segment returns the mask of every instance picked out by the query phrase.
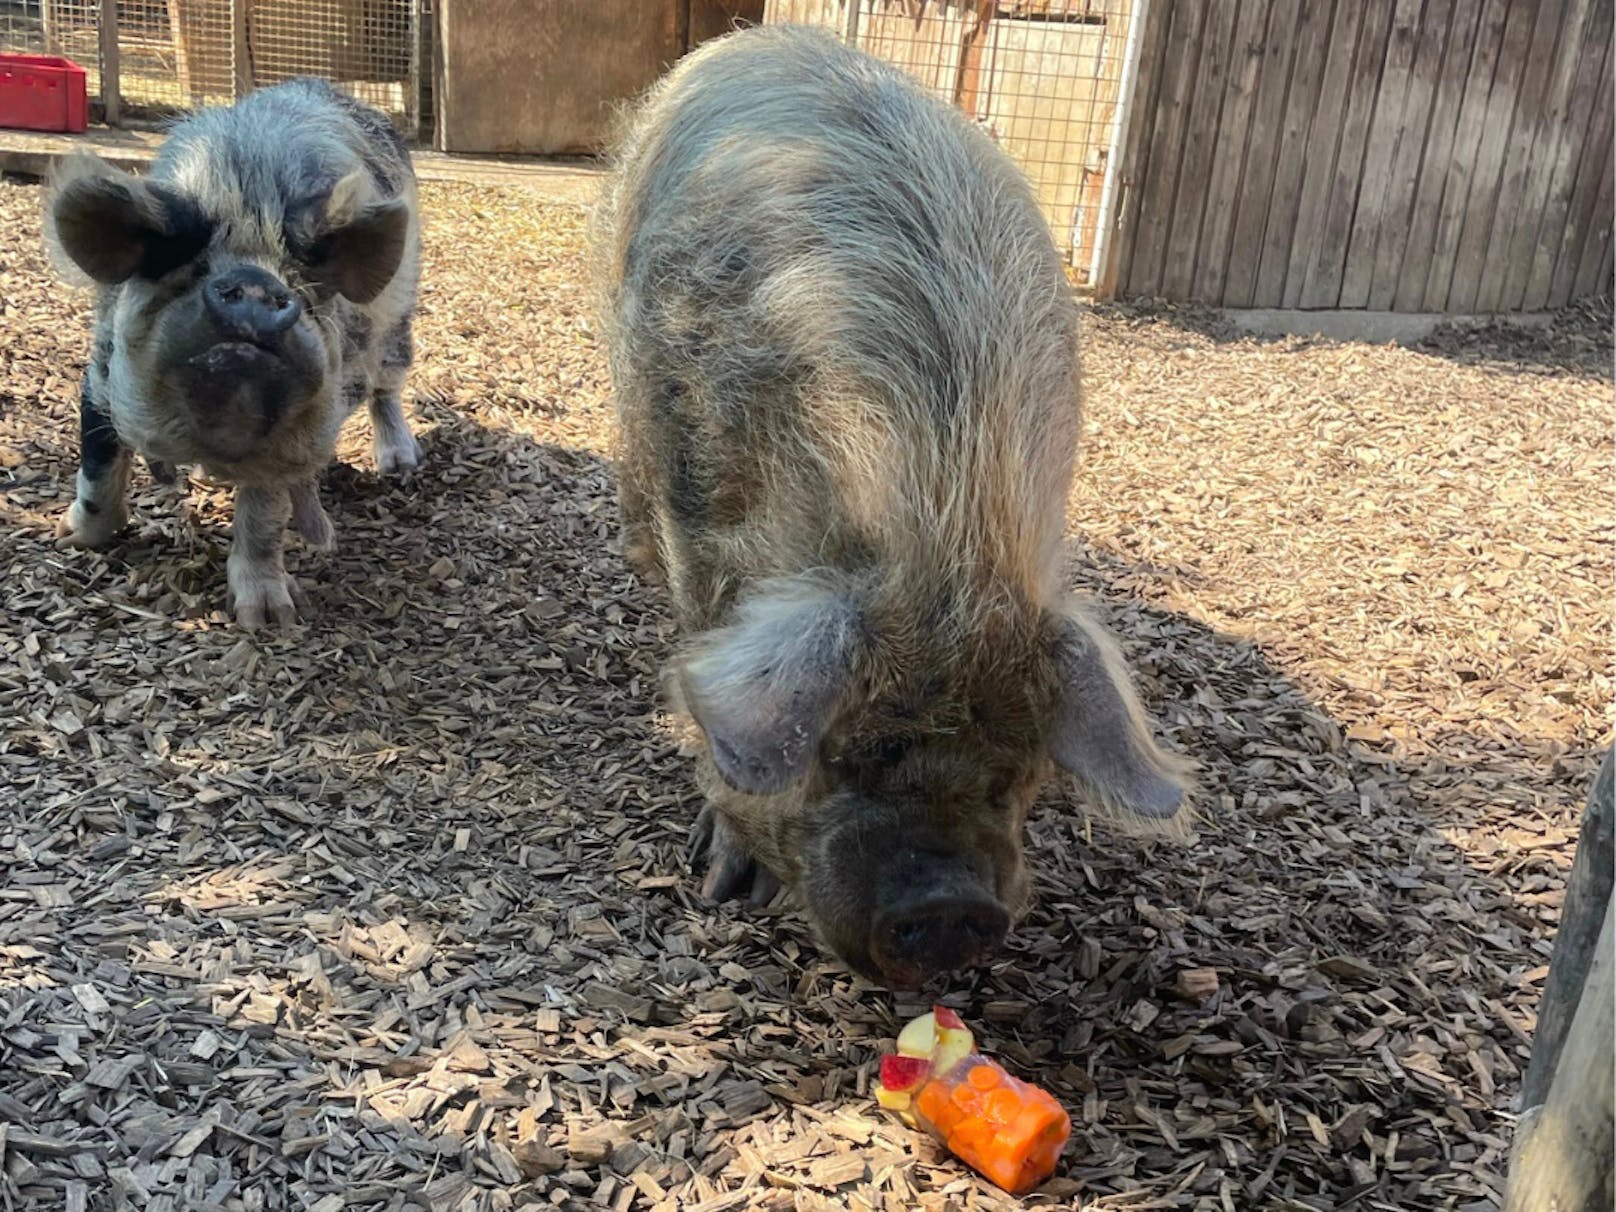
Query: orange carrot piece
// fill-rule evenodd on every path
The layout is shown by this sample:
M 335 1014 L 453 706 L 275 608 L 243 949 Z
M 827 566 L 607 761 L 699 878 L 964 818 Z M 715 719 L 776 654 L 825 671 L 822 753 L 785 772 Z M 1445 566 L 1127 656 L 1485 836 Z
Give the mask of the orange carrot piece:
M 948 1092 L 939 1081 L 931 1080 L 925 1084 L 915 1101 L 916 1110 L 925 1120 L 936 1122 L 940 1112 L 948 1101 Z
M 985 1064 L 979 1064 L 971 1067 L 967 1077 L 970 1085 L 976 1089 L 984 1091 L 991 1090 L 1001 1084 L 1001 1074 L 995 1067 Z
M 990 1146 L 995 1134 L 994 1126 L 982 1117 L 969 1117 L 962 1120 L 950 1133 L 947 1143 L 952 1150 L 964 1156 L 967 1151 L 983 1152 Z
M 1022 1101 L 1014 1090 L 1002 1086 L 989 1093 L 985 1101 L 987 1111 L 996 1124 L 1008 1125 L 1021 1110 Z

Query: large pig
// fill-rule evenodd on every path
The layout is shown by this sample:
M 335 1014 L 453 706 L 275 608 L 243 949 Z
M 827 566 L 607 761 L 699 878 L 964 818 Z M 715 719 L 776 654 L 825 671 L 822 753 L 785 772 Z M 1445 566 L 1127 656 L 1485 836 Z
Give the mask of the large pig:
M 98 285 L 93 355 L 82 386 L 82 445 L 76 497 L 58 527 L 64 544 L 102 546 L 125 524 L 132 449 L 155 467 L 191 462 L 236 485 L 234 537 L 226 574 L 238 621 L 248 627 L 295 618 L 294 585 L 282 566 L 283 531 L 288 521 L 314 546 L 330 546 L 333 529 L 319 502 L 317 476 L 330 461 L 342 422 L 367 398 L 381 470 L 407 470 L 418 463 L 418 449 L 403 413 L 400 393 L 412 356 L 411 317 L 418 287 L 419 247 L 415 181 L 407 149 L 385 117 L 319 81 L 297 80 L 250 95 L 231 108 L 205 110 L 179 124 L 165 142 L 148 177 L 136 179 L 91 156 L 74 157 L 56 177 L 47 205 L 47 237 L 65 270 L 75 267 Z
M 699 776 L 709 804 L 697 825 L 709 896 L 770 895 L 777 879 L 794 888 L 824 938 L 853 969 L 900 987 L 979 960 L 1000 942 L 1027 895 L 1021 843 L 1025 817 L 1054 760 L 1101 803 L 1157 819 L 1176 815 L 1184 798 L 1184 763 L 1158 749 L 1111 640 L 1062 595 L 1060 550 L 1079 419 L 1075 302 L 1027 182 L 983 133 L 893 69 L 814 30 L 769 26 L 732 35 L 693 53 L 654 90 L 620 142 L 618 172 L 599 213 L 598 253 L 621 434 L 621 504 L 629 555 L 665 575 L 684 640 L 669 681 L 706 739 Z

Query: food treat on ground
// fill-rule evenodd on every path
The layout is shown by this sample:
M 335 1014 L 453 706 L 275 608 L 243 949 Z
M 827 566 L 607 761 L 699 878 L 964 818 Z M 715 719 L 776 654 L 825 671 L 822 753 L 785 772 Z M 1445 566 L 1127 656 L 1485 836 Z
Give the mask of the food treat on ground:
M 1001 1066 L 976 1052 L 973 1036 L 956 1013 L 939 1005 L 907 1025 L 897 1038 L 898 1053 L 883 1056 L 876 1101 L 912 1125 L 928 1131 L 963 1161 L 1011 1194 L 1024 1194 L 1044 1182 L 1053 1171 L 1072 1128 L 1068 1114 L 1046 1091 L 1009 1075 Z

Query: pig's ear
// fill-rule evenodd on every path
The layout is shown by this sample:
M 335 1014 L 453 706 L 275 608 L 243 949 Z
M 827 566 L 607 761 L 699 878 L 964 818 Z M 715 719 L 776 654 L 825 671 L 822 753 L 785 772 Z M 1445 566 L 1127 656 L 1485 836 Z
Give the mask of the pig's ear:
M 356 171 L 338 181 L 325 201 L 320 233 L 311 258 L 313 270 L 327 285 L 355 303 L 369 303 L 393 280 L 406 252 L 410 216 L 408 204 L 402 197 L 376 201 L 366 173 Z
M 678 671 L 683 703 L 702 728 L 718 772 L 731 787 L 749 794 L 777 793 L 804 776 L 834 718 L 856 662 L 863 635 L 860 611 L 847 597 L 826 586 L 790 581 L 770 586 L 738 605 L 729 624 L 700 637 Z
M 1120 807 L 1142 817 L 1164 819 L 1175 817 L 1184 803 L 1188 786 L 1188 763 L 1162 750 L 1156 743 L 1115 644 L 1102 627 L 1074 610 L 1055 616 L 1055 643 L 1060 689 L 1049 738 L 1051 757 L 1107 807 Z
M 68 158 L 54 176 L 46 210 L 47 237 L 60 269 L 74 267 L 99 284 L 115 285 L 137 275 L 155 279 L 187 263 L 205 248 L 211 236 L 210 225 L 192 201 L 162 183 L 140 180 L 82 152 Z

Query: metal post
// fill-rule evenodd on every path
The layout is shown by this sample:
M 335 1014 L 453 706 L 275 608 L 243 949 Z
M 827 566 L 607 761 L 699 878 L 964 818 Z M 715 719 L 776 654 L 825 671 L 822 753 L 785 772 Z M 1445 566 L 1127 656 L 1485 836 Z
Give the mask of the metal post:
M 1110 144 L 1107 154 L 1096 226 L 1096 237 L 1090 265 L 1089 282 L 1098 297 L 1102 293 L 1107 259 L 1112 253 L 1118 195 L 1117 180 L 1125 151 L 1134 105 L 1135 82 L 1150 0 L 1135 0 L 1124 47 L 1118 101 Z
M 100 0 L 98 32 L 101 67 L 101 90 L 103 106 L 103 119 L 108 126 L 117 126 L 121 118 L 121 81 L 117 0 Z
M 850 46 L 857 46 L 858 41 L 861 5 L 864 0 L 843 0 L 846 7 L 843 32 L 844 41 Z

